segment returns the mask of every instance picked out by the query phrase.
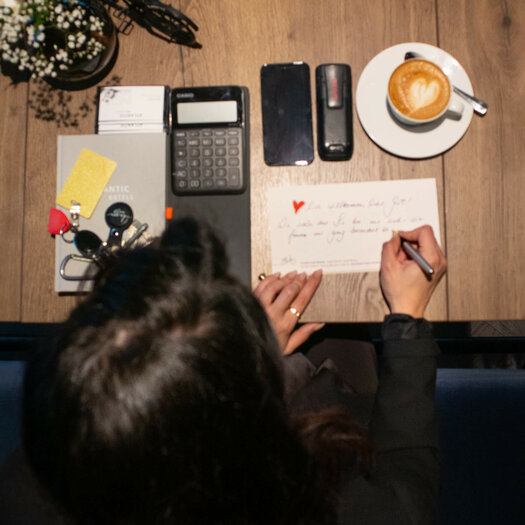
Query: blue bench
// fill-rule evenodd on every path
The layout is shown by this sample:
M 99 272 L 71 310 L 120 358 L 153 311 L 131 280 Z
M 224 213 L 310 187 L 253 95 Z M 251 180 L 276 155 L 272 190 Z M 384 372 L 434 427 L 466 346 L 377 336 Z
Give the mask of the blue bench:
M 489 369 L 439 369 L 436 396 L 440 425 L 440 438 L 443 460 L 441 505 L 442 523 L 446 525 L 523 525 L 525 521 L 525 370 Z
M 522 525 L 525 520 L 525 370 L 485 369 L 439 369 L 438 374 L 436 400 L 439 414 L 443 464 L 441 506 L 442 524 L 447 525 Z M 24 366 L 23 361 L 0 361 L 0 465 L 19 442 L 20 406 Z
M 16 447 L 20 441 L 21 402 L 23 378 L 25 367 L 25 362 L 16 360 L 0 361 L 0 465 L 2 465 L 5 459 Z

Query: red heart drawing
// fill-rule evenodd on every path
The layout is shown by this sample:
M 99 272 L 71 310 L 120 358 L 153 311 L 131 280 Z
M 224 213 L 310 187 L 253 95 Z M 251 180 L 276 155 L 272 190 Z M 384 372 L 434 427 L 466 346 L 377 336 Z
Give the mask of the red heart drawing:
M 298 202 L 294 200 L 293 202 L 293 206 L 295 211 L 296 214 L 303 205 L 304 207 L 305 202 L 303 201 Z

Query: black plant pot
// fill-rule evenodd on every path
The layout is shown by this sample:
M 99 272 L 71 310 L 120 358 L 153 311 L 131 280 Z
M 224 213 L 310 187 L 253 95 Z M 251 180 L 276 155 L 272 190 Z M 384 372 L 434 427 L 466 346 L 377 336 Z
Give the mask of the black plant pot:
M 66 70 L 62 71 L 59 70 L 56 77 L 45 77 L 46 82 L 56 88 L 72 91 L 86 89 L 96 84 L 109 74 L 116 61 L 118 54 L 119 45 L 116 28 L 111 18 L 102 6 L 97 10 L 96 15 L 104 19 L 104 28 L 103 33 L 99 36 L 99 40 L 105 45 L 105 49 L 93 59 L 87 60 L 73 65 Z

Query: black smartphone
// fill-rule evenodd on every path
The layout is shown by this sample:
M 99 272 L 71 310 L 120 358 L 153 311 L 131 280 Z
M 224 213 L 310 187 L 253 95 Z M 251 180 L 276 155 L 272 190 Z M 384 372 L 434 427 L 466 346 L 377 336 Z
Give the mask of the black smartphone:
M 261 86 L 264 160 L 268 166 L 303 165 L 311 164 L 314 157 L 310 79 L 310 70 L 308 64 L 302 62 L 266 64 L 261 67 Z

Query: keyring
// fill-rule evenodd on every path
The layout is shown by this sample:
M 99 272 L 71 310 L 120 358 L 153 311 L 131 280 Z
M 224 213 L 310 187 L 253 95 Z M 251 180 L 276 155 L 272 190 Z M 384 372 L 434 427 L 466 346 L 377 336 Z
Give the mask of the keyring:
M 67 233 L 67 231 L 71 231 L 73 234 L 72 230 L 69 229 L 69 225 L 67 224 L 66 224 L 60 228 L 59 233 L 59 234 L 64 241 L 65 242 L 69 244 L 72 244 L 74 241 L 74 234 L 72 238 L 68 240 L 65 236 L 65 233 Z

